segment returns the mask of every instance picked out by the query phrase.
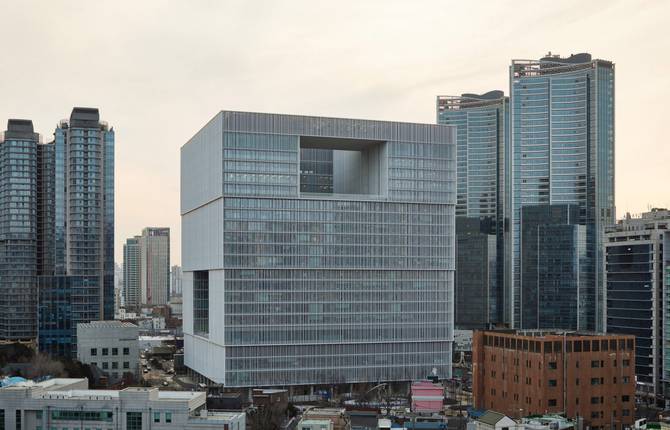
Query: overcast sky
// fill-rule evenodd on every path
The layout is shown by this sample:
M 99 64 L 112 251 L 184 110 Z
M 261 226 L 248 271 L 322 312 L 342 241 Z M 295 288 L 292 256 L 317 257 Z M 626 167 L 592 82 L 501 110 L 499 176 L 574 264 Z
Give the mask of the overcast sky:
M 667 129 L 670 118 L 670 1 L 486 1 L 256 1 L 28 1 L 0 0 L 0 126 L 9 118 L 29 118 L 48 141 L 58 120 L 68 117 L 73 106 L 99 107 L 102 118 L 116 129 L 116 261 L 122 262 L 122 242 L 146 226 L 169 226 L 172 230 L 172 262 L 180 263 L 179 148 L 219 110 L 228 109 L 421 122 L 435 122 L 435 96 L 503 89 L 508 94 L 508 66 L 512 58 L 537 59 L 549 51 L 563 55 L 585 51 L 616 63 L 616 202 L 618 215 L 644 212 L 649 205 L 670 207 L 670 153 Z

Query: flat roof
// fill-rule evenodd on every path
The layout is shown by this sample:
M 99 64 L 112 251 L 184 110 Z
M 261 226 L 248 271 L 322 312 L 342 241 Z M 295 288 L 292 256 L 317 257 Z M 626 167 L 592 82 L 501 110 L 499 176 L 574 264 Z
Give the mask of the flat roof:
M 123 327 L 134 328 L 138 328 L 138 326 L 132 323 L 123 321 L 113 320 L 109 320 L 105 321 L 92 321 L 88 323 L 78 323 L 76 327 L 89 328 L 119 328 Z
M 198 415 L 190 416 L 189 420 L 199 419 L 216 421 L 217 420 L 230 420 L 238 418 L 246 414 L 245 412 L 221 411 L 208 411 L 206 416 Z
M 53 378 L 51 379 L 39 382 L 35 382 L 31 380 L 26 380 L 22 382 L 17 382 L 12 385 L 0 388 L 0 390 L 15 390 L 29 388 L 39 388 L 48 389 L 51 391 L 61 390 L 74 384 L 84 382 L 88 385 L 88 380 L 85 378 Z
M 502 329 L 497 330 L 480 330 L 487 335 L 497 335 L 512 336 L 534 338 L 565 338 L 634 338 L 634 335 L 626 334 L 610 333 L 583 331 L 575 331 L 555 329 L 536 329 L 528 330 Z

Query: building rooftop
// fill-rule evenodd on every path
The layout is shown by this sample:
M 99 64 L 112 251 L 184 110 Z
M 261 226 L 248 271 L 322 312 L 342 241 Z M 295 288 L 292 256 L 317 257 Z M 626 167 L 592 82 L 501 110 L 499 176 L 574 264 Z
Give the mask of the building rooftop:
M 110 400 L 119 398 L 121 392 L 135 392 L 139 393 L 146 392 L 156 392 L 159 400 L 189 401 L 200 396 L 204 397 L 206 392 L 178 391 L 160 391 L 156 388 L 136 387 L 129 387 L 122 390 L 105 390 L 81 388 L 88 385 L 88 380 L 85 378 L 55 378 L 40 382 L 36 382 L 29 380 L 20 381 L 9 386 L 1 387 L 0 391 L 11 390 L 39 389 L 35 396 L 39 398 L 50 399 L 100 400 Z
M 670 210 L 663 208 L 654 208 L 647 212 L 637 215 L 632 215 L 628 212 L 623 219 L 617 221 L 617 224 L 606 227 L 606 232 L 609 233 L 630 231 L 639 230 L 652 230 L 657 228 L 666 229 L 670 226 L 668 224 L 670 221 Z
M 86 328 L 121 328 L 125 327 L 130 328 L 138 328 L 138 326 L 132 323 L 124 321 L 112 320 L 106 321 L 92 321 L 88 323 L 81 323 L 77 324 L 77 327 Z
M 75 384 L 86 382 L 87 385 L 89 381 L 85 378 L 53 378 L 48 380 L 37 382 L 30 380 L 16 381 L 11 385 L 0 388 L 0 390 L 8 390 L 32 388 L 36 388 L 47 389 L 51 391 L 55 391 L 62 390 Z
M 327 419 L 304 419 L 300 421 L 301 426 L 302 425 L 328 425 L 332 422 L 331 421 Z
M 567 338 L 584 337 L 634 337 L 631 335 L 586 331 L 575 331 L 555 329 L 540 329 L 526 330 L 518 329 L 520 330 L 512 329 L 495 329 L 491 330 L 483 330 L 483 332 L 487 334 L 509 335 L 538 338 L 542 338 L 569 337 Z
M 198 419 L 210 421 L 217 421 L 221 420 L 230 421 L 241 418 L 241 416 L 245 416 L 247 414 L 243 411 L 238 412 L 234 411 L 208 411 L 204 411 L 199 415 L 194 415 L 189 417 L 189 421 L 192 420 L 198 420 Z
M 494 411 L 488 410 L 482 416 L 477 419 L 477 421 L 493 426 L 494 426 L 500 421 L 506 417 L 505 415 Z
M 329 415 L 333 415 L 335 416 L 347 413 L 346 412 L 346 409 L 342 408 L 312 408 L 304 412 L 304 415 L 322 415 L 324 416 Z

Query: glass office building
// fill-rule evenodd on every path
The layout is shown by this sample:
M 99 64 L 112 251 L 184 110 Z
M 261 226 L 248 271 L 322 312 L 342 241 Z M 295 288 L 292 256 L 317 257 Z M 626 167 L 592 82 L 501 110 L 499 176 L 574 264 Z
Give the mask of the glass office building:
M 39 137 L 33 130 L 33 122 L 26 120 L 9 119 L 4 136 L 0 136 L 0 340 L 27 340 L 34 339 L 36 335 L 36 297 L 37 291 L 35 280 L 37 268 L 37 158 Z
M 605 226 L 613 224 L 615 218 L 614 203 L 614 64 L 608 61 L 592 59 L 590 54 L 579 54 L 564 58 L 550 54 L 539 60 L 514 60 L 510 68 L 510 142 L 508 149 L 507 189 L 505 207 L 505 220 L 510 238 L 505 245 L 505 295 L 510 306 L 505 309 L 505 318 L 513 327 L 527 329 L 523 324 L 521 249 L 521 210 L 528 205 L 570 204 L 579 207 L 579 224 L 586 227 L 586 250 L 594 275 L 585 298 L 594 297 L 589 303 L 585 303 L 587 319 L 581 329 L 602 329 L 604 324 L 603 255 L 603 233 Z
M 485 329 L 489 328 L 489 324 L 496 321 L 498 293 L 496 235 L 490 234 L 492 218 L 478 218 L 456 217 L 456 264 L 454 298 L 454 324 L 456 329 L 465 330 Z
M 481 312 L 458 306 L 456 317 L 456 328 L 487 328 L 488 324 L 502 322 L 504 305 L 503 284 L 503 264 L 496 261 L 504 255 L 504 225 L 505 149 L 509 128 L 509 100 L 502 91 L 494 90 L 481 95 L 475 94 L 464 94 L 460 96 L 437 96 L 437 124 L 452 125 L 457 128 L 457 195 L 456 216 L 464 219 L 456 224 L 457 242 L 462 245 L 460 249 L 468 255 L 458 262 L 455 293 L 457 303 L 484 306 Z M 491 252 L 487 243 L 495 240 L 495 247 Z M 487 320 L 473 321 L 476 314 Z M 487 264 L 490 258 L 494 259 L 492 268 Z M 488 291 L 483 297 L 482 290 Z M 476 255 L 475 249 L 482 251 Z M 479 303 L 485 298 L 487 303 Z M 486 270 L 486 276 L 481 270 Z
M 523 309 L 521 324 L 526 327 L 533 327 L 539 329 L 571 329 L 584 326 L 588 318 L 587 312 L 592 299 L 589 286 L 593 284 L 593 272 L 586 254 L 586 227 L 578 224 L 579 208 L 574 205 L 531 205 L 522 207 L 521 226 L 521 297 Z
M 426 377 L 434 367 L 443 378 L 451 376 L 451 346 L 453 339 L 454 226 L 456 195 L 456 166 L 455 129 L 446 126 L 222 111 L 191 139 L 181 150 L 181 190 L 185 363 L 190 369 L 211 381 L 234 387 L 327 384 L 351 382 L 407 381 Z

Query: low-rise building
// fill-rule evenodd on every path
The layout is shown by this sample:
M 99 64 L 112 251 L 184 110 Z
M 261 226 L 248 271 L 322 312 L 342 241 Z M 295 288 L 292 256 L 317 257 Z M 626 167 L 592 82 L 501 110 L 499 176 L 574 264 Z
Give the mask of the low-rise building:
M 327 421 L 331 423 L 332 427 L 326 427 L 325 430 L 351 430 L 351 421 L 344 408 L 313 408 L 306 410 L 303 414 L 302 421 L 312 421 L 316 422 Z M 311 430 L 322 430 L 318 427 L 307 427 Z M 299 424 L 298 429 L 302 430 Z
M 473 420 L 472 425 L 468 426 L 474 430 L 512 430 L 510 429 L 519 430 L 523 430 L 523 426 L 519 424 L 509 417 L 503 414 L 494 411 L 488 410 L 481 416 Z
M 110 383 L 114 383 L 123 378 L 124 374 L 129 373 L 135 377 L 139 377 L 139 327 L 129 322 L 113 321 L 93 321 L 89 323 L 78 323 L 77 328 L 77 359 L 83 363 L 96 366 L 107 374 Z
M 430 381 L 421 381 L 411 384 L 411 408 L 413 412 L 420 413 L 437 413 L 442 411 L 444 399 L 444 387 L 440 384 L 434 383 Z
M 252 398 L 254 406 L 261 407 L 274 407 L 284 411 L 288 406 L 288 390 L 278 389 L 252 389 Z
M 532 330 L 528 331 L 501 330 L 497 331 L 476 331 L 473 338 L 473 389 L 475 408 L 494 410 L 514 418 L 550 413 L 564 413 L 569 418 L 579 418 L 592 429 L 620 429 L 631 426 L 634 420 L 635 398 L 635 337 L 631 335 L 622 335 Z
M 161 430 L 174 429 L 203 430 L 227 428 L 231 430 L 245 430 L 246 421 L 244 412 L 210 412 L 205 409 L 206 401 L 206 392 L 188 392 L 160 391 L 156 388 L 143 388 L 135 387 L 122 390 L 89 390 L 87 378 L 82 379 L 52 379 L 37 383 L 30 381 L 17 383 L 0 389 L 0 428 L 13 429 L 75 429 L 133 430 L 144 429 Z
M 299 422 L 296 429 L 303 430 L 333 430 L 333 426 L 332 422 L 328 419 L 306 419 L 302 418 Z

